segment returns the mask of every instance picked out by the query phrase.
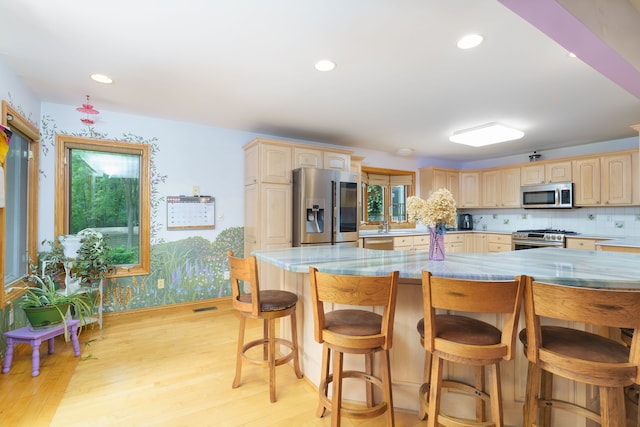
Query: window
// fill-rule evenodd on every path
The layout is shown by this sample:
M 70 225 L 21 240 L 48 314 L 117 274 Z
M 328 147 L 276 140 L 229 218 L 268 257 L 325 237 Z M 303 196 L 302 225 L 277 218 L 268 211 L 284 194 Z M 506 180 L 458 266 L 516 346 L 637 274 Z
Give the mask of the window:
M 2 270 L 0 277 L 3 286 L 0 295 L 0 305 L 17 297 L 20 293 L 5 294 L 4 290 L 12 287 L 28 274 L 29 262 L 37 259 L 37 218 L 38 146 L 39 132 L 37 128 L 4 101 L 2 101 L 2 118 L 0 122 L 11 129 L 12 134 L 7 155 L 3 164 L 4 186 L 0 191 L 4 191 L 5 206 L 0 208 L 0 224 L 4 225 L 0 230 L 0 263 Z
M 362 167 L 362 216 L 364 225 L 378 225 L 390 219 L 389 224 L 404 224 L 408 225 L 406 213 L 406 199 L 415 193 L 415 172 L 396 170 Z
M 96 229 L 109 237 L 109 241 L 117 267 L 116 276 L 149 274 L 150 262 L 150 236 L 149 149 L 148 145 L 73 137 L 66 135 L 57 135 L 57 166 L 55 224 L 55 234 L 74 234 L 86 228 Z

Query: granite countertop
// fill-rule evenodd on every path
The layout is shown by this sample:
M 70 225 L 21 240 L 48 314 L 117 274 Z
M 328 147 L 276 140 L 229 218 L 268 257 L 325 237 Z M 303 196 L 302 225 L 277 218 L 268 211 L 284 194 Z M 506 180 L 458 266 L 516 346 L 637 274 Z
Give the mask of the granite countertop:
M 618 238 L 610 239 L 598 242 L 596 242 L 596 246 L 608 246 L 629 247 L 640 248 L 640 237 L 626 237 L 622 238 Z
M 359 238 L 386 237 L 398 237 L 416 235 L 422 235 L 429 234 L 429 230 L 425 229 L 393 229 L 386 233 L 381 233 L 374 229 L 370 230 L 361 230 L 359 233 Z M 511 235 L 511 232 L 502 231 L 480 230 L 447 230 L 446 234 L 469 233 L 487 233 Z
M 314 247 L 259 250 L 252 253 L 260 260 L 277 266 L 288 271 L 298 273 L 308 273 L 310 265 L 322 271 L 337 274 L 380 275 L 400 270 L 400 278 L 416 283 L 420 278 L 423 270 L 431 271 L 435 276 L 480 280 L 507 280 L 522 274 L 533 276 L 537 280 L 564 285 L 606 288 L 640 289 L 640 280 L 635 267 L 640 261 L 640 254 L 634 254 L 576 250 L 557 248 L 543 248 L 508 252 L 475 254 L 447 253 L 445 261 L 430 261 L 426 251 L 386 251 L 337 246 L 318 246 Z

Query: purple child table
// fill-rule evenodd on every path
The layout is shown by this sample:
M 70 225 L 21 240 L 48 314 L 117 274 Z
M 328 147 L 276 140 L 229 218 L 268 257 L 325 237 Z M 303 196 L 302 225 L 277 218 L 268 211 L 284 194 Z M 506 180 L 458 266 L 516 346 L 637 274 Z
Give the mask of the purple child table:
M 64 334 L 64 324 L 59 325 L 49 328 L 38 330 L 32 330 L 29 326 L 3 333 L 7 338 L 7 349 L 2 373 L 8 373 L 12 362 L 15 343 L 26 343 L 31 345 L 32 349 L 32 376 L 39 376 L 40 354 L 39 349 L 40 345 L 44 340 L 48 340 L 48 354 L 54 353 L 54 337 Z M 79 326 L 79 320 L 66 320 L 67 328 L 71 337 L 75 357 L 80 356 L 80 348 L 77 334 L 77 330 Z

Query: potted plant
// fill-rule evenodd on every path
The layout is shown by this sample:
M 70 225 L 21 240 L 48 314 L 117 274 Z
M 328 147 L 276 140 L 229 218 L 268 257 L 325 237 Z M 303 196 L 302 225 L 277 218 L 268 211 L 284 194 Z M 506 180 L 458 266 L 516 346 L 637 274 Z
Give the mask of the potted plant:
M 92 308 L 89 297 L 86 292 L 65 293 L 57 289 L 51 276 L 45 275 L 31 274 L 27 280 L 35 285 L 26 288 L 26 292 L 18 300 L 18 305 L 23 309 L 30 324 L 33 329 L 40 329 L 63 323 L 65 326 L 65 339 L 68 339 L 68 332 L 66 326 L 66 319 L 69 306 L 73 306 L 81 325 L 84 323 L 84 315 L 92 312 Z
M 90 285 L 102 279 L 113 269 L 110 254 L 111 249 L 107 236 L 93 229 L 85 229 L 74 235 L 59 235 L 54 241 L 49 241 L 50 251 L 41 254 L 40 262 L 43 267 L 42 274 L 51 276 L 57 282 L 64 281 L 67 285 L 70 278 L 77 278 L 80 285 Z

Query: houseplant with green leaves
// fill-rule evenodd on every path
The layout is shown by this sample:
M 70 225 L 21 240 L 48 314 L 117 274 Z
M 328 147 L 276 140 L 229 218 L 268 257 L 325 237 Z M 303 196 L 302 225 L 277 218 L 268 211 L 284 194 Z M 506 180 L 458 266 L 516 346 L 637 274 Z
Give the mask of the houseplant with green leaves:
M 56 288 L 55 284 L 51 276 L 32 273 L 27 280 L 32 286 L 25 287 L 26 291 L 18 300 L 17 303 L 24 311 L 28 321 L 33 329 L 43 329 L 63 323 L 65 327 L 65 339 L 68 339 L 68 331 L 66 327 L 67 314 L 71 305 L 76 314 L 81 325 L 84 324 L 84 316 L 93 312 L 90 295 L 85 292 L 75 292 L 71 293 Z
M 44 275 L 50 276 L 57 282 L 62 282 L 67 275 L 78 279 L 81 285 L 90 285 L 102 279 L 113 270 L 111 248 L 106 235 L 94 229 L 85 229 L 74 235 L 61 235 L 49 242 L 50 250 L 41 254 L 40 259 Z M 70 250 L 68 241 L 72 238 L 79 239 L 79 245 Z

